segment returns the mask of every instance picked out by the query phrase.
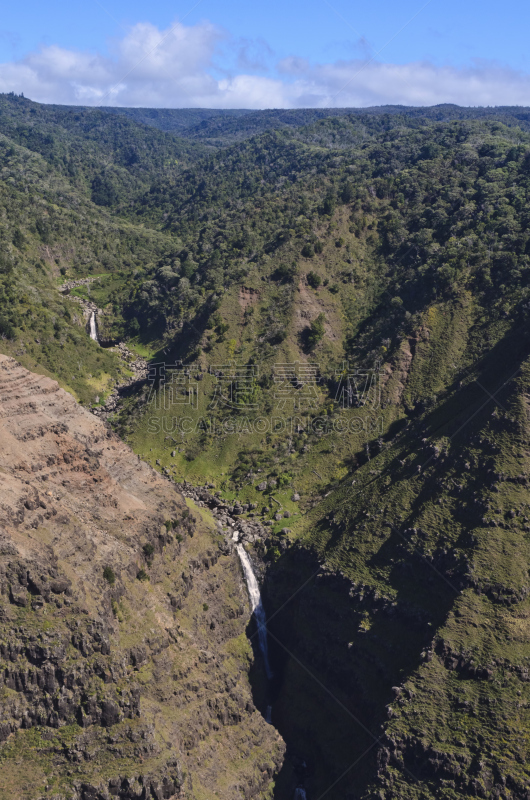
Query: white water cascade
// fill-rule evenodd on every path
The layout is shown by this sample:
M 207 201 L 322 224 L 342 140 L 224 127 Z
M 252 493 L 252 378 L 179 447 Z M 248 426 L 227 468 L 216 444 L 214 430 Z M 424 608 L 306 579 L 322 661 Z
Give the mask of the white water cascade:
M 96 323 L 96 315 L 93 310 L 90 315 L 89 322 L 89 330 L 90 336 L 94 341 L 98 342 L 97 328 Z
M 253 570 L 249 557 L 242 544 L 237 544 L 236 547 L 244 572 L 251 604 L 251 608 L 257 622 L 260 648 L 263 656 L 267 678 L 272 678 L 268 655 L 267 629 L 266 624 L 266 615 L 262 603 L 259 586 Z
M 307 800 L 307 797 L 305 789 L 301 787 L 298 787 L 295 791 L 294 800 Z

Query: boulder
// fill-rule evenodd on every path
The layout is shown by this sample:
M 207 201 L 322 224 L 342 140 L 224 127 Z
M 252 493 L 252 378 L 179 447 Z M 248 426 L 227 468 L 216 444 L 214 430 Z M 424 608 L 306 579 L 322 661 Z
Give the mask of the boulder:
M 25 588 L 20 587 L 20 588 L 15 587 L 11 587 L 10 596 L 11 602 L 16 605 L 23 607 L 27 606 L 28 602 L 29 596 Z
M 65 592 L 69 587 L 71 583 L 67 580 L 53 580 L 50 585 L 51 591 L 55 594 L 61 594 Z

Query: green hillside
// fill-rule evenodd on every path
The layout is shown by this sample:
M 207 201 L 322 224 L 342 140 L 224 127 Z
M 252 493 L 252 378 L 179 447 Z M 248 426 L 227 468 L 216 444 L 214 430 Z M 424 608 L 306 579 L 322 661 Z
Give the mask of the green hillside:
M 141 457 L 179 482 L 210 484 L 226 501 L 246 503 L 271 532 L 265 541 L 254 544 L 253 555 L 262 566 L 274 669 L 273 721 L 287 743 L 288 761 L 277 782 L 277 800 L 291 800 L 283 791 L 293 764 L 306 760 L 308 799 L 528 798 L 530 792 L 528 718 L 530 526 L 529 452 L 530 109 L 401 108 L 207 114 L 203 111 L 93 110 L 40 106 L 18 97 L 0 99 L 1 270 L 0 349 L 32 368 L 49 372 L 86 404 L 103 398 L 127 373 L 116 352 L 90 341 L 76 302 L 56 289 L 65 279 L 96 278 L 80 295 L 98 303 L 109 341 L 126 340 L 131 349 L 150 355 L 152 377 L 127 394 L 110 422 Z
M 525 700 L 528 557 L 526 553 L 528 420 L 526 394 L 528 272 L 526 207 L 529 145 L 527 134 L 495 122 L 470 121 L 406 126 L 393 124 L 362 142 L 357 120 L 322 122 L 293 136 L 273 133 L 223 152 L 194 167 L 186 184 L 163 186 L 139 208 L 142 217 L 183 239 L 185 257 L 153 274 L 149 287 L 139 287 L 131 306 L 143 326 L 153 319 L 152 305 L 164 312 L 171 363 L 182 358 L 194 370 L 233 362 L 257 369 L 251 401 L 234 411 L 213 402 L 220 379 L 203 373 L 197 409 L 133 405 L 122 417 L 122 430 L 141 454 L 193 482 L 213 481 L 226 497 L 255 503 L 276 532 L 267 544 L 269 609 L 282 609 L 271 625 L 284 675 L 276 703 L 282 735 L 315 764 L 312 787 L 316 797 L 351 764 L 360 760 L 328 796 L 443 797 L 493 796 L 498 789 L 508 797 L 524 797 L 528 787 Z M 343 409 L 338 392 L 343 361 L 366 370 L 380 363 L 381 404 Z M 304 405 L 303 392 L 279 411 L 274 364 L 316 362 L 319 383 Z M 324 313 L 324 336 L 309 340 L 309 328 Z M 264 428 L 259 419 L 286 418 L 286 429 Z M 256 488 L 264 480 L 277 482 L 273 492 Z M 285 549 L 287 523 L 295 550 Z M 293 516 L 287 521 L 274 519 L 284 508 Z M 180 288 L 179 303 L 173 301 L 172 283 Z M 180 277 L 192 261 L 193 278 Z M 293 602 L 292 591 L 307 582 Z
M 61 383 L 85 402 L 104 396 L 121 374 L 121 367 L 115 355 L 95 345 L 84 333 L 85 323 L 79 305 L 58 293 L 58 286 L 68 280 L 95 278 L 91 298 L 108 311 L 107 321 L 110 335 L 117 339 L 124 335 L 120 304 L 114 310 L 113 301 L 134 277 L 174 247 L 172 239 L 128 221 L 126 211 L 135 196 L 146 191 L 155 175 L 177 173 L 196 156 L 194 148 L 164 134 L 100 112 L 46 107 L 12 95 L 0 97 L 0 191 L 2 199 L 0 278 L 2 351 L 19 358 L 27 367 L 39 367 L 58 377 Z

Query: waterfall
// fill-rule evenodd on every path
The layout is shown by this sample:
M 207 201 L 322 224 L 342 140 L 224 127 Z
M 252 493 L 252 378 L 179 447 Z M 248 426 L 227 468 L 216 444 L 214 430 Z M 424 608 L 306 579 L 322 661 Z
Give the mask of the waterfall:
M 252 568 L 252 564 L 242 544 L 237 544 L 236 547 L 244 572 L 251 604 L 251 608 L 256 620 L 260 647 L 264 660 L 266 673 L 268 678 L 272 678 L 268 655 L 267 629 L 266 624 L 266 615 L 263 607 L 258 583 Z
M 305 789 L 301 787 L 298 787 L 295 791 L 294 800 L 307 800 L 307 797 Z
M 93 310 L 90 315 L 89 322 L 89 330 L 90 336 L 94 341 L 98 342 L 97 328 L 96 323 L 96 314 Z

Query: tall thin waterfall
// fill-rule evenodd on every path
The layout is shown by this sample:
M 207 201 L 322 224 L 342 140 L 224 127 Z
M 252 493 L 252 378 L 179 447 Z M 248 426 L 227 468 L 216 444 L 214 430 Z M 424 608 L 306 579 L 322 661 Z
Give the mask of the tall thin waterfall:
M 97 328 L 96 321 L 96 315 L 93 310 L 90 315 L 89 322 L 89 330 L 90 336 L 94 341 L 98 342 Z
M 242 544 L 237 544 L 236 547 L 244 572 L 251 604 L 252 611 L 254 614 L 258 628 L 258 633 L 260 648 L 263 656 L 267 678 L 272 679 L 272 673 L 269 662 L 268 651 L 266 616 L 262 603 L 259 586 L 253 570 L 249 557 Z

